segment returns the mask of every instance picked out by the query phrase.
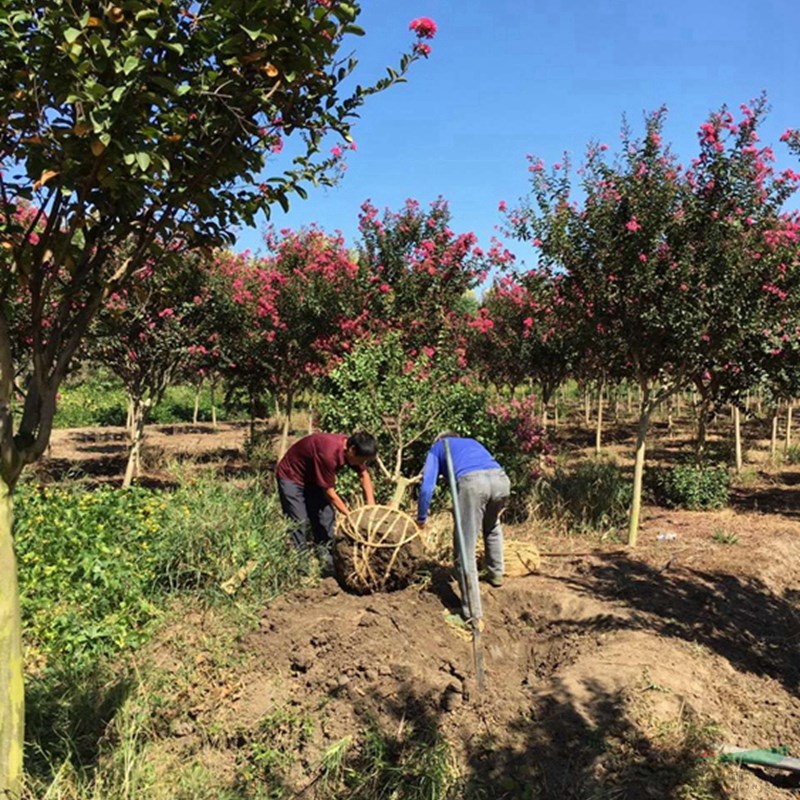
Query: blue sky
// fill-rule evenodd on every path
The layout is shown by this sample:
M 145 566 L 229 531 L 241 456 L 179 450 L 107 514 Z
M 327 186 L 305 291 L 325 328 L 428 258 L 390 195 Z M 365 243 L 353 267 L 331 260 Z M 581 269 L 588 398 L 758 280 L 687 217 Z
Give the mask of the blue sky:
M 450 204 L 455 232 L 474 231 L 485 246 L 502 220 L 496 206 L 503 199 L 511 205 L 527 192 L 527 152 L 542 157 L 548 164 L 559 160 L 566 149 L 577 163 L 588 141 L 606 142 L 615 150 L 623 113 L 640 133 L 642 115 L 665 104 L 669 111 L 664 137 L 684 161 L 696 155 L 696 130 L 709 113 L 725 103 L 734 109 L 766 90 L 772 109 L 763 128 L 762 141 L 774 145 L 780 166 L 798 166 L 777 139 L 787 127 L 800 127 L 800 4 L 789 0 L 668 0 L 495 0 L 491 3 L 444 0 L 366 0 L 359 21 L 367 36 L 353 40 L 359 82 L 366 83 L 383 72 L 414 39 L 407 26 L 414 17 L 430 16 L 439 26 L 430 57 L 413 65 L 408 82 L 369 99 L 353 129 L 358 151 L 348 155 L 348 170 L 339 187 L 312 190 L 308 200 L 295 199 L 288 214 L 276 207 L 272 222 L 278 227 L 298 227 L 315 222 L 328 231 L 341 230 L 349 243 L 356 239 L 359 206 L 367 197 L 379 208 L 398 208 L 408 196 L 427 203 L 442 195 Z M 239 231 L 238 248 L 261 249 L 262 228 Z M 524 247 L 509 241 L 510 248 L 524 258 Z

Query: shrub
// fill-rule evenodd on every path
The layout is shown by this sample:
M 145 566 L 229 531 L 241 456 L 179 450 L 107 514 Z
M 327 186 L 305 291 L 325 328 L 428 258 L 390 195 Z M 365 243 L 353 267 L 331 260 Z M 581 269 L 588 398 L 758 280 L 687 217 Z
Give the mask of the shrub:
M 624 475 L 619 465 L 611 459 L 599 459 L 580 463 L 571 470 L 558 466 L 553 475 L 539 479 L 532 496 L 537 516 L 558 520 L 568 529 L 580 532 L 613 530 L 625 524 L 629 510 L 632 496 L 631 482 Z
M 722 508 L 728 504 L 730 487 L 730 476 L 728 470 L 723 466 L 685 464 L 667 468 L 657 468 L 648 470 L 645 477 L 645 484 L 649 494 L 657 504 L 669 507 L 678 507 L 693 510 L 702 510 Z

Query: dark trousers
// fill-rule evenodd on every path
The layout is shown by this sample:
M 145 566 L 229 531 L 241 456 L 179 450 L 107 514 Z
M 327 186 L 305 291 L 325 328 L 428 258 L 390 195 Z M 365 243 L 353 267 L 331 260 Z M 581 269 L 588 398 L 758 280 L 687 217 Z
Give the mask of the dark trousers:
M 311 486 L 304 486 L 279 478 L 278 483 L 279 496 L 283 513 L 298 524 L 290 530 L 290 540 L 295 547 L 302 550 L 308 547 L 309 532 L 315 544 L 325 544 L 331 541 L 334 535 L 335 521 L 334 509 L 322 488 Z

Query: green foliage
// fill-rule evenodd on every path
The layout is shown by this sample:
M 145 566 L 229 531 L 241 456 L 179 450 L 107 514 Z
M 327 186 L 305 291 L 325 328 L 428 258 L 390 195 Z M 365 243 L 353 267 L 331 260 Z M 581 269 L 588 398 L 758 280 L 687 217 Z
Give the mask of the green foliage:
M 731 480 L 728 470 L 723 466 L 716 466 L 687 464 L 666 468 L 651 469 L 646 472 L 645 485 L 656 503 L 669 507 L 679 507 L 695 510 L 715 509 L 724 507 L 728 505 Z
M 61 386 L 57 403 L 57 409 L 53 424 L 54 428 L 66 428 L 100 426 L 125 426 L 127 410 L 127 397 L 120 381 L 115 378 L 110 378 L 101 370 L 97 375 L 93 375 L 82 381 L 70 381 Z
M 274 495 L 264 495 L 257 483 L 241 488 L 209 480 L 187 483 L 172 495 L 135 488 L 125 491 L 103 489 L 92 491 L 79 488 L 36 488 L 28 484 L 21 485 L 16 506 L 15 527 L 26 641 L 37 659 L 47 663 L 65 659 L 78 669 L 103 654 L 112 654 L 139 644 L 147 634 L 147 623 L 158 615 L 166 591 L 185 589 L 208 591 L 218 597 L 222 589 L 260 602 L 298 580 L 302 565 L 286 543 L 284 524 Z
M 168 498 L 138 488 L 123 492 L 105 489 L 91 492 L 77 488 L 38 488 L 24 483 L 19 489 L 16 504 L 15 539 L 19 562 L 22 611 L 25 627 L 24 635 L 30 648 L 46 661 L 53 657 L 71 661 L 75 666 L 89 662 L 100 654 L 114 652 L 141 643 L 146 625 L 158 612 L 152 601 L 152 586 L 159 559 L 157 552 Z
M 242 488 L 213 479 L 187 482 L 166 507 L 158 553 L 158 567 L 154 577 L 158 586 L 173 589 L 208 590 L 214 593 L 235 591 L 238 598 L 262 603 L 298 581 L 304 566 L 298 553 L 289 546 L 276 494 L 265 494 L 256 480 Z
M 383 341 L 364 342 L 329 376 L 324 397 L 319 409 L 321 426 L 324 430 L 348 432 L 361 429 L 369 430 L 378 440 L 380 456 L 390 468 L 396 465 L 399 451 L 401 475 L 412 476 L 421 471 L 426 453 L 438 432 L 451 430 L 483 440 L 492 432 L 486 413 L 486 399 L 479 387 L 462 381 L 454 358 L 444 355 L 433 357 L 421 355 L 412 360 L 406 353 L 398 335 L 389 335 Z
M 617 463 L 609 458 L 578 463 L 572 470 L 557 466 L 552 476 L 542 477 L 534 489 L 533 498 L 537 517 L 556 519 L 569 530 L 579 532 L 604 532 L 617 529 L 625 523 L 630 506 L 632 495 L 631 483 Z
M 785 455 L 785 459 L 786 463 L 791 464 L 800 464 L 800 445 L 791 445 L 786 451 Z

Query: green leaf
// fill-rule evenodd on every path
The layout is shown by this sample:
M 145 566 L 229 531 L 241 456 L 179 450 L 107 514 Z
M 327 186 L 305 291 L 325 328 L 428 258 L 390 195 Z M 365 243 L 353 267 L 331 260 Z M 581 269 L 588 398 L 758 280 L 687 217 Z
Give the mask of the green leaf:
M 128 56 L 125 61 L 123 65 L 123 72 L 127 75 L 134 71 L 138 67 L 140 62 L 139 59 L 134 56 Z
M 119 102 L 127 90 L 127 86 L 123 85 L 117 85 L 112 92 L 112 100 L 115 102 Z
M 260 37 L 262 33 L 262 29 L 248 29 L 243 25 L 238 26 L 249 36 L 251 40 L 256 41 Z
M 166 42 L 164 45 L 165 48 L 181 56 L 184 54 L 185 50 L 184 46 L 179 43 Z
M 139 152 L 135 154 L 135 159 L 138 165 L 142 172 L 146 172 L 151 164 L 151 158 L 149 154 L 145 152 Z
M 74 28 L 67 28 L 63 34 L 65 40 L 70 44 L 74 42 L 82 35 L 82 31 L 78 29 Z

